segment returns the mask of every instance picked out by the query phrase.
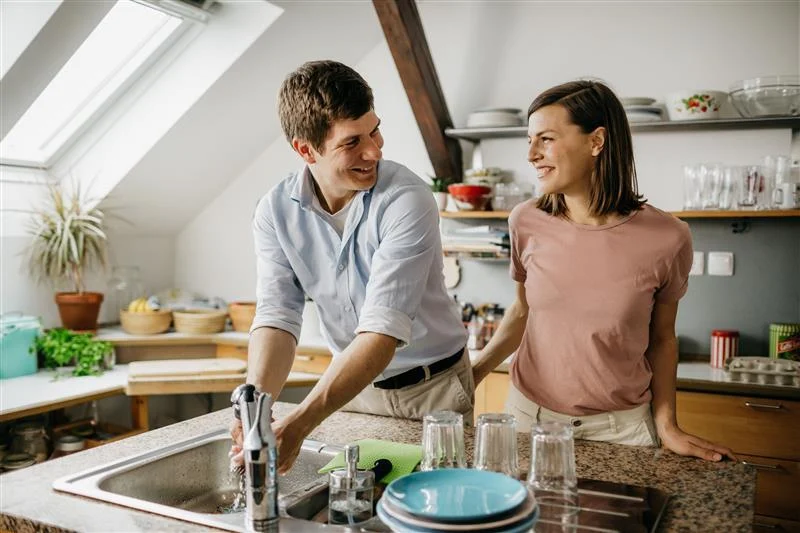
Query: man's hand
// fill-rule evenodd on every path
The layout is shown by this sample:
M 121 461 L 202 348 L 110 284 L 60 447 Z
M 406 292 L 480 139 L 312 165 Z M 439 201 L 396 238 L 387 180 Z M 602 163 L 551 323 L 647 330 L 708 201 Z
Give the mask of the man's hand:
M 273 424 L 273 430 L 275 434 L 278 448 L 278 473 L 283 476 L 290 470 L 299 454 L 302 444 L 308 434 L 300 425 L 299 420 L 291 421 L 291 417 L 286 417 Z
M 731 450 L 723 446 L 711 442 L 683 431 L 678 426 L 673 426 L 658 431 L 664 447 L 680 455 L 698 457 L 710 461 L 721 461 L 725 455 L 734 461 L 736 458 Z
M 243 431 L 241 421 L 238 419 L 234 419 L 233 423 L 231 424 L 230 433 L 233 442 L 229 453 L 231 470 L 234 470 L 243 465 L 243 461 L 244 461 L 242 449 L 243 437 Z

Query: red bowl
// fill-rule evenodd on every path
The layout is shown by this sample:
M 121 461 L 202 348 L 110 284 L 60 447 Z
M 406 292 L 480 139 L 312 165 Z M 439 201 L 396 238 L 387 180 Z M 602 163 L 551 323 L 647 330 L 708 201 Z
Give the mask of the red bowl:
M 462 198 L 479 198 L 492 193 L 491 187 L 482 185 L 464 184 L 452 184 L 448 186 L 448 191 L 452 196 Z

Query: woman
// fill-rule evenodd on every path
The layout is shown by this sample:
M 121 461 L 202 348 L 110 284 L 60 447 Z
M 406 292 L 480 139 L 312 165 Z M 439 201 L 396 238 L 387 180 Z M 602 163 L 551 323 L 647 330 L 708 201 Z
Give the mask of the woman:
M 476 384 L 516 349 L 511 366 L 511 385 L 506 410 L 516 416 L 520 429 L 526 431 L 539 420 L 560 420 L 572 424 L 576 438 L 635 445 L 663 446 L 679 454 L 718 461 L 732 453 L 728 449 L 683 432 L 677 425 L 675 410 L 677 351 L 675 323 L 679 299 L 685 294 L 693 255 L 689 225 L 647 204 L 637 190 L 631 135 L 622 104 L 605 84 L 592 81 L 576 81 L 550 88 L 535 99 L 528 110 L 528 160 L 537 168 L 541 197 L 515 207 L 509 218 L 511 241 L 511 277 L 517 282 L 516 299 L 473 369 Z

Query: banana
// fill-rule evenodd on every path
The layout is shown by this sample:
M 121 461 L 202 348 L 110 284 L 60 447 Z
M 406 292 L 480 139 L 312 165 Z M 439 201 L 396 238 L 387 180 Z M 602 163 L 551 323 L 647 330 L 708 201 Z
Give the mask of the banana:
M 128 311 L 137 313 L 145 311 L 145 306 L 146 302 L 144 298 L 138 298 L 129 303 Z

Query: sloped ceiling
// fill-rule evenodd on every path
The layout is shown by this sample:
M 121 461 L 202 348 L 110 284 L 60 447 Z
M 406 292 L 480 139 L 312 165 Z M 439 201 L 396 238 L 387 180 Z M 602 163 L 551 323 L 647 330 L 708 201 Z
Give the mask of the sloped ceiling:
M 316 59 L 334 59 L 353 65 L 380 42 L 383 36 L 371 2 L 273 1 L 286 11 L 267 30 L 145 156 L 112 191 L 108 202 L 117 206 L 119 213 L 133 224 L 120 228 L 120 232 L 141 235 L 174 235 L 217 195 L 281 133 L 276 111 L 276 93 L 285 75 L 305 61 Z

